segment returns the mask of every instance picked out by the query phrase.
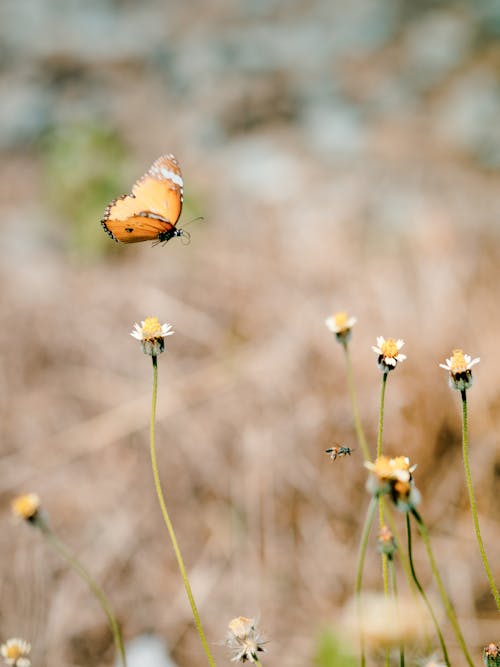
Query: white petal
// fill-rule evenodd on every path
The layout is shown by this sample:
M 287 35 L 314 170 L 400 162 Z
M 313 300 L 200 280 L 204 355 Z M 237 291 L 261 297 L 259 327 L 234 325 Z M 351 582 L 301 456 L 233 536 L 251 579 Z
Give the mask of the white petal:
M 382 354 L 381 349 L 378 347 L 372 346 L 372 350 L 378 354 Z
M 396 366 L 397 361 L 395 358 L 391 357 L 384 357 L 384 361 L 386 365 L 392 366 Z
M 449 362 L 445 365 L 446 364 L 439 364 L 439 368 L 440 367 L 444 369 L 449 371 L 450 369 L 450 367 L 449 360 L 446 361 Z
M 403 347 L 405 343 L 404 340 L 400 339 L 399 338 L 396 342 L 396 345 L 398 350 L 402 348 Z
M 378 336 L 376 340 L 377 340 L 377 345 L 379 348 L 384 344 L 385 340 L 383 336 Z
M 480 358 L 476 358 L 469 362 L 468 364 L 468 368 L 470 368 L 474 365 L 480 362 Z
M 404 361 L 407 357 L 406 355 L 402 354 L 398 354 L 396 358 L 397 361 L 400 362 Z

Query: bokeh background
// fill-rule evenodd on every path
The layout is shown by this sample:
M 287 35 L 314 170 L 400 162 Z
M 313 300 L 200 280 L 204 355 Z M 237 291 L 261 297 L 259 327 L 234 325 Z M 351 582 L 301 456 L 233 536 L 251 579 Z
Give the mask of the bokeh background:
M 105 586 L 129 640 L 149 631 L 166 640 L 179 667 L 205 664 L 155 497 L 147 447 L 152 365 L 129 334 L 133 324 L 151 314 L 174 324 L 176 332 L 160 360 L 158 440 L 161 475 L 206 631 L 219 664 L 228 664 L 222 641 L 228 620 L 237 615 L 258 616 L 269 642 L 265 665 L 333 667 L 328 647 L 353 588 L 357 547 L 367 501 L 361 454 L 355 443 L 342 351 L 324 325 L 326 315 L 344 309 L 359 319 L 350 345 L 362 416 L 372 449 L 376 438 L 380 377 L 371 347 L 377 335 L 405 339 L 408 358 L 388 379 L 384 448 L 391 454 L 407 454 L 418 466 L 415 476 L 438 560 L 475 658 L 484 644 L 500 639 L 498 620 L 473 537 L 461 461 L 459 400 L 438 365 L 458 346 L 481 359 L 470 398 L 471 462 L 485 542 L 496 577 L 500 582 L 499 497 L 500 492 L 498 355 L 500 250 L 500 5 L 493 0 L 406 3 L 402 0 L 248 0 L 244 1 L 4 0 L 0 6 L 1 430 L 0 452 L 1 638 L 20 635 L 32 640 L 34 665 L 112 665 L 113 643 L 101 611 L 77 577 L 27 527 L 13 524 L 8 504 L 15 493 L 39 492 L 54 528 Z M 205 217 L 189 226 L 192 244 L 118 246 L 103 233 L 99 222 L 108 201 L 129 189 L 156 157 L 168 151 L 178 156 L 185 180 L 184 221 Z M 366 568 L 366 587 L 380 590 L 380 561 L 373 547 Z M 331 463 L 323 451 L 337 441 L 356 449 L 351 457 Z M 417 543 L 417 563 L 428 592 L 435 592 L 423 551 Z

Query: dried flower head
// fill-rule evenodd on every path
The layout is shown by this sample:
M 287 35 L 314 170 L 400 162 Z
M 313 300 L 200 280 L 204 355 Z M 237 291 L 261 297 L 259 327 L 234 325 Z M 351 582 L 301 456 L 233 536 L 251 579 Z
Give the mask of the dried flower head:
M 493 643 L 489 643 L 483 650 L 483 662 L 486 667 L 498 667 L 500 664 L 500 645 Z
M 377 336 L 377 346 L 372 346 L 372 350 L 378 354 L 378 358 L 377 362 L 378 366 L 382 372 L 387 373 L 395 368 L 398 362 L 403 362 L 407 356 L 398 352 L 404 345 L 404 341 L 400 339 L 396 340 L 392 338 L 385 339 L 381 336 Z
M 446 663 L 436 657 L 436 655 L 435 654 L 431 656 L 422 660 L 423 661 L 419 661 L 419 665 L 421 664 L 422 667 L 446 667 Z
M 386 598 L 381 594 L 365 593 L 363 597 L 361 610 L 354 600 L 347 606 L 340 621 L 343 633 L 354 642 L 358 639 L 361 630 L 366 649 L 377 651 L 383 650 L 403 644 L 418 644 L 430 630 L 431 622 L 423 607 L 412 597 L 398 596 L 397 600 L 393 598 Z
M 389 559 L 392 559 L 397 549 L 396 541 L 392 532 L 388 527 L 389 526 L 384 525 L 380 530 L 378 539 L 377 544 L 377 548 L 380 553 L 387 555 Z
M 439 364 L 440 367 L 449 371 L 449 385 L 451 389 L 461 391 L 465 390 L 472 386 L 473 380 L 471 369 L 473 365 L 479 363 L 480 358 L 472 359 L 469 355 L 465 354 L 462 349 L 454 349 L 450 358 L 446 359 L 446 364 Z
M 41 503 L 39 496 L 33 492 L 29 494 L 22 495 L 13 499 L 11 503 L 11 507 L 14 514 L 19 518 L 32 522 L 37 518 L 40 509 Z
M 31 663 L 29 656 L 31 649 L 31 645 L 25 640 L 18 638 L 11 638 L 1 645 L 0 652 L 5 663 L 14 667 L 30 667 Z
M 149 317 L 142 321 L 140 326 L 135 322 L 131 335 L 142 343 L 144 353 L 151 356 L 157 356 L 165 350 L 165 337 L 175 334 L 172 330 L 172 325 L 166 323 L 162 325 L 156 317 Z
M 412 473 L 416 469 L 417 465 L 410 466 L 410 461 L 408 457 L 402 456 L 391 458 L 382 455 L 373 462 L 365 462 L 364 465 L 370 470 L 371 474 L 367 482 L 367 488 L 368 492 L 375 496 L 380 496 L 388 493 L 400 511 L 409 511 L 415 507 L 420 501 L 420 495 L 413 482 Z
M 225 644 L 230 649 L 233 654 L 231 660 L 235 662 L 255 662 L 258 660 L 257 653 L 264 651 L 263 645 L 264 641 L 259 632 L 254 619 L 241 616 L 231 620 L 228 626 L 228 630 Z
M 357 318 L 353 317 L 348 317 L 346 312 L 340 311 L 326 318 L 325 323 L 328 329 L 335 334 L 338 341 L 341 342 L 347 342 L 351 335 L 351 329 L 357 321 Z

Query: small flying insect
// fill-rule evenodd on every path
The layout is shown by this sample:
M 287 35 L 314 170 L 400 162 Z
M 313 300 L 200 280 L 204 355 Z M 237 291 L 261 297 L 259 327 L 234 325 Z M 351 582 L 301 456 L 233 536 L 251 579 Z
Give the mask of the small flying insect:
M 338 458 L 343 457 L 348 455 L 350 456 L 354 450 L 348 447 L 340 445 L 335 445 L 329 448 L 325 451 L 330 457 L 333 462 Z

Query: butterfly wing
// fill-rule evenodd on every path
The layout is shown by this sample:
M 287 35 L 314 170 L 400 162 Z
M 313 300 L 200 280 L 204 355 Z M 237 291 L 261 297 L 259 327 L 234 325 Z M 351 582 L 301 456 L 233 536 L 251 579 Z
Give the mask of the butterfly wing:
M 130 195 L 125 195 L 111 202 L 106 209 L 105 216 L 101 222 L 105 230 L 114 240 L 129 243 L 158 239 L 160 235 L 167 233 L 173 230 L 181 214 L 183 198 L 183 181 L 179 165 L 175 157 L 170 154 L 157 159 L 143 177 L 136 182 Z

